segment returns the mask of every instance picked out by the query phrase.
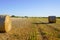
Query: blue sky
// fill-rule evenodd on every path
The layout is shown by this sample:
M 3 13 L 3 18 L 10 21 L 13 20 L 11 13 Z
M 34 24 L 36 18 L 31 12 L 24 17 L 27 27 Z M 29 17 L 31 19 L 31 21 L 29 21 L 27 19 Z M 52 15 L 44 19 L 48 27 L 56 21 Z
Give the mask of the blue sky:
M 60 0 L 0 0 L 0 14 L 6 14 L 10 15 L 23 16 L 51 16 L 49 15 L 53 16 L 52 15 L 56 16 L 60 16 Z

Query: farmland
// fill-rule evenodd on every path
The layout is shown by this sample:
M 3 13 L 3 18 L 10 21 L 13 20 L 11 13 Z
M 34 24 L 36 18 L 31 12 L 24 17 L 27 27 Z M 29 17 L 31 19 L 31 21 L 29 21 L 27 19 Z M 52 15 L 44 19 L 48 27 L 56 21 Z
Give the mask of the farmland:
M 12 27 L 11 31 L 10 31 L 7 33 L 0 33 L 0 40 L 60 40 L 60 18 L 59 20 L 58 18 L 56 23 L 48 23 L 48 19 L 46 18 L 11 18 L 12 23 Z

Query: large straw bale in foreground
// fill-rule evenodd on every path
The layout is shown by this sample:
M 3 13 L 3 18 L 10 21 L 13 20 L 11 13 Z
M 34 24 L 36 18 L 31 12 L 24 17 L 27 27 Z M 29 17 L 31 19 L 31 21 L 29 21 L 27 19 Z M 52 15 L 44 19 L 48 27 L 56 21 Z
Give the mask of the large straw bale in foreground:
M 8 16 L 0 15 L 0 32 L 7 32 L 11 30 L 11 23 L 10 16 Z

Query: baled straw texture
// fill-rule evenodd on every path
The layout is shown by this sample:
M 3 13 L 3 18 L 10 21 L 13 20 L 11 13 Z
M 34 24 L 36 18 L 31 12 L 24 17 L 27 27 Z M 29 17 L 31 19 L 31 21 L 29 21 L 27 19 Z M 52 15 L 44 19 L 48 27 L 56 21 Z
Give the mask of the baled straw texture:
M 0 16 L 0 32 L 7 32 L 11 30 L 11 23 L 10 16 L 5 15 L 7 16 L 1 15 Z

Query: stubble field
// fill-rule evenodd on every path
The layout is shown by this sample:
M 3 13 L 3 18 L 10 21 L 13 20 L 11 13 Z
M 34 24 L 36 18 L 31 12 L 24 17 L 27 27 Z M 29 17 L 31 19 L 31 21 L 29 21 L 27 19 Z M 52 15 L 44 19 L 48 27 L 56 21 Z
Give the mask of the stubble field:
M 56 23 L 48 23 L 48 19 L 46 18 L 11 18 L 12 23 L 12 27 L 11 31 L 10 31 L 7 33 L 0 33 L 0 40 L 60 40 L 60 18 L 59 20 L 58 18 Z

